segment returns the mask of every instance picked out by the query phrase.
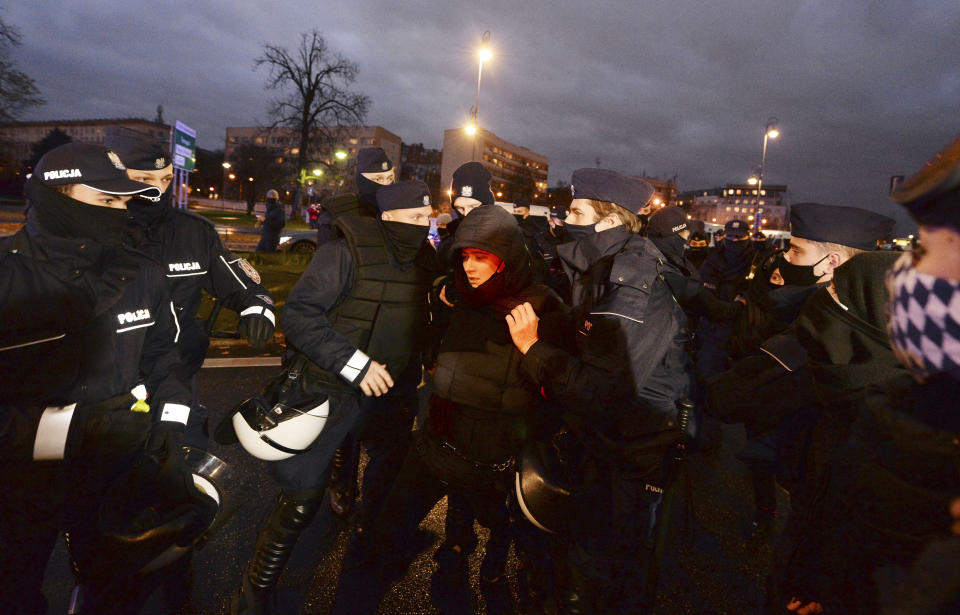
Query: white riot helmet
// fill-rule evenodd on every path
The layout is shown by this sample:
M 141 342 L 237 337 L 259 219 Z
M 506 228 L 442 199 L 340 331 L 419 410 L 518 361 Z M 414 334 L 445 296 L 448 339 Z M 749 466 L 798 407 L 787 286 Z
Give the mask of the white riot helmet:
M 232 417 L 233 428 L 240 443 L 247 452 L 260 459 L 268 461 L 276 461 L 286 459 L 308 450 L 323 430 L 329 414 L 329 399 L 324 395 L 322 398 L 313 398 L 294 404 L 275 403 L 272 407 L 261 397 L 250 398 L 240 404 L 236 409 Z

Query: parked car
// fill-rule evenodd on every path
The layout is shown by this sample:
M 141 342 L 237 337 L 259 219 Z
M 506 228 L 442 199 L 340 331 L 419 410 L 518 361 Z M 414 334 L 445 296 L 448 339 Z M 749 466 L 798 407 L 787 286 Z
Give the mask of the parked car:
M 315 252 L 317 248 L 317 230 L 306 230 L 283 232 L 280 238 L 278 247 L 281 251 L 306 254 Z

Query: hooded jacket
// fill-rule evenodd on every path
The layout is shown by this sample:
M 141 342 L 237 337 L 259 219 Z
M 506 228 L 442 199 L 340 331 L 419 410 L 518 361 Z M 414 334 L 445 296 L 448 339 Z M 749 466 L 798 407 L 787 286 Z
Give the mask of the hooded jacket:
M 458 258 L 462 249 L 473 248 L 492 253 L 504 262 L 505 268 L 475 290 L 466 283 L 461 263 L 453 266 L 462 299 L 454 309 L 440 345 L 434 380 L 436 395 L 431 405 L 429 424 L 433 435 L 452 444 L 462 455 L 481 463 L 499 463 L 512 456 L 530 432 L 532 420 L 542 401 L 538 385 L 522 376 L 519 368 L 522 356 L 513 344 L 505 319 L 510 310 L 524 302 L 530 302 L 540 318 L 539 334 L 559 344 L 566 336 L 567 324 L 564 306 L 555 293 L 545 286 L 533 283 L 529 258 L 516 220 L 497 205 L 486 205 L 473 210 L 458 226 L 452 246 L 452 254 Z

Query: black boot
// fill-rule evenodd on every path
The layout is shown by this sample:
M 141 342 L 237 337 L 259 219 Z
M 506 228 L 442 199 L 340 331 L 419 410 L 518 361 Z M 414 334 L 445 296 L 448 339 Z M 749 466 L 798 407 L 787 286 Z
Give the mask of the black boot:
M 330 466 L 330 476 L 328 482 L 329 502 L 334 513 L 345 518 L 350 512 L 356 499 L 359 458 L 359 442 L 355 437 L 348 435 L 344 439 L 340 446 L 336 451 Z
M 310 523 L 318 509 L 322 496 L 322 491 L 281 492 L 276 504 L 258 535 L 251 559 L 244 573 L 241 588 L 231 604 L 231 615 L 264 615 L 270 613 L 274 590 L 302 530 Z

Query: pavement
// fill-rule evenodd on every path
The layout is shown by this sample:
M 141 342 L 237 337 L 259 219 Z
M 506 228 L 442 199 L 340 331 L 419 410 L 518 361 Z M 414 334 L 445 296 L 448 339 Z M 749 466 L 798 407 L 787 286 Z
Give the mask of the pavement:
M 768 572 L 772 558 L 771 548 L 763 543 L 744 542 L 741 534 L 752 513 L 748 474 L 734 456 L 744 442 L 743 428 L 725 425 L 723 447 L 716 453 L 688 460 L 693 519 L 685 518 L 687 494 L 681 491 L 675 501 L 668 549 L 662 566 L 656 614 L 759 614 L 762 601 L 762 581 Z M 192 595 L 185 614 L 209 615 L 228 613 L 229 595 L 237 585 L 252 548 L 259 522 L 269 511 L 278 493 L 266 470 L 266 463 L 250 457 L 239 446 L 225 447 L 211 441 L 210 451 L 228 462 L 238 473 L 237 494 L 245 503 L 231 522 L 195 556 Z M 305 532 L 279 585 L 281 612 L 308 615 L 327 613 L 332 600 L 349 532 L 339 523 L 330 524 L 331 531 L 324 533 L 320 528 L 329 524 L 316 522 Z M 256 393 L 277 373 L 278 356 L 230 357 L 213 355 L 198 376 L 199 396 L 210 410 L 213 426 L 239 401 Z M 429 599 L 430 577 L 434 568 L 431 551 L 442 539 L 445 501 L 439 502 L 420 526 L 433 536 L 433 544 L 414 561 L 405 578 L 394 587 L 379 610 L 388 615 L 437 613 Z M 51 604 L 50 614 L 65 614 L 72 581 L 62 540 L 51 558 L 44 587 Z M 476 601 L 475 613 L 486 612 L 479 590 L 478 572 L 487 533 L 477 526 L 482 543 L 471 559 L 471 581 Z M 516 562 L 511 556 L 507 577 L 516 591 Z M 151 615 L 165 612 L 156 596 L 146 611 Z M 780 510 L 786 510 L 785 496 L 781 494 Z M 329 514 L 328 506 L 319 514 Z

